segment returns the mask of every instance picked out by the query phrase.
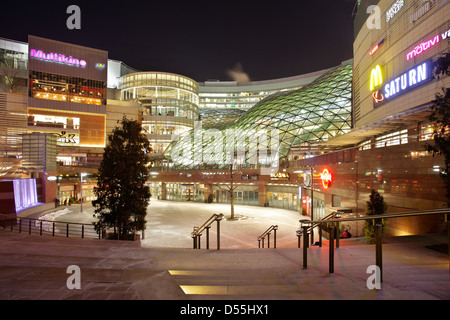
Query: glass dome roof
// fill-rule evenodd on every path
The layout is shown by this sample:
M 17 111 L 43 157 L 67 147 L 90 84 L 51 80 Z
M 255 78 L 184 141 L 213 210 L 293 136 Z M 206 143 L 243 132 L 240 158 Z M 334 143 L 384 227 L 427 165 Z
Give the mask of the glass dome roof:
M 224 151 L 226 137 L 225 132 L 245 133 L 246 138 L 238 140 L 236 150 L 245 150 L 247 154 L 251 144 L 257 140 L 261 132 L 277 132 L 278 142 L 278 155 L 279 159 L 286 157 L 293 146 L 312 147 L 339 135 L 349 132 L 351 128 L 352 98 L 352 62 L 348 61 L 332 69 L 308 85 L 298 90 L 274 94 L 261 101 L 246 112 L 234 122 L 226 126 L 221 126 L 220 131 L 214 128 L 213 139 L 211 139 L 211 129 L 202 128 L 202 135 L 208 137 L 202 139 L 202 143 L 195 143 L 194 133 L 175 142 L 166 150 L 166 154 L 169 158 L 173 149 L 183 150 L 184 156 L 174 161 L 174 169 L 200 168 L 205 166 L 205 162 L 195 161 L 196 155 L 203 154 L 206 147 L 211 155 L 211 148 L 217 160 L 215 164 L 206 167 L 211 168 L 228 168 L 223 158 L 228 151 Z M 248 162 L 248 155 L 245 159 L 241 159 L 240 164 Z M 221 142 L 220 137 L 217 131 L 222 132 L 223 137 Z M 267 160 L 257 164 L 267 164 Z

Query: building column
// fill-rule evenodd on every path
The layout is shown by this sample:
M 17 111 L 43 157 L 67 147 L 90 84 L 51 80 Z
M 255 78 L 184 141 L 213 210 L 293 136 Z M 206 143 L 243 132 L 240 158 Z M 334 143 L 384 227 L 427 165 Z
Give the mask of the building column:
M 211 188 L 211 184 L 204 184 L 204 202 L 208 203 L 208 198 L 209 196 L 212 192 Z
M 267 200 L 266 202 L 267 197 L 266 192 L 266 186 L 265 184 L 261 184 L 259 185 L 258 186 L 258 205 L 265 208 Z
M 163 182 L 161 184 L 161 193 L 160 200 L 166 200 L 166 184 L 167 183 Z
M 41 181 L 41 190 L 42 202 L 46 203 L 55 202 L 57 194 L 57 184 L 56 179 L 52 180 L 48 180 L 47 178 L 51 176 L 57 177 L 56 176 L 56 172 L 39 172 L 39 178 Z

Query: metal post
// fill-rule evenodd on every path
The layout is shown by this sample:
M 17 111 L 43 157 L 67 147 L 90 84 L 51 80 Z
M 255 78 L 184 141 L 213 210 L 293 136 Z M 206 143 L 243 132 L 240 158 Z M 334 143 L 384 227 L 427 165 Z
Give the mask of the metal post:
M 29 235 L 31 235 L 31 218 L 29 221 Z
M 276 234 L 277 228 L 274 228 L 274 249 L 276 249 Z
M 69 237 L 69 224 L 67 224 L 66 227 L 66 237 Z
M 209 232 L 210 226 L 209 226 L 207 227 L 206 228 L 206 249 L 210 250 L 209 249 Z
M 216 219 L 217 223 L 217 250 L 220 250 L 220 219 Z
M 197 239 L 198 243 L 198 249 L 201 249 L 201 234 L 198 235 L 198 241 Z
M 303 268 L 306 269 L 307 269 L 307 256 L 308 240 L 307 226 L 302 226 L 303 232 Z
M 382 224 L 377 224 L 375 225 L 376 245 L 376 264 L 379 268 L 380 274 L 380 282 L 382 282 L 383 278 L 382 273 L 383 275 L 382 268 Z
M 330 226 L 330 231 L 329 250 L 329 273 L 334 273 L 334 240 L 335 226 Z
M 55 236 L 55 222 L 53 222 L 52 227 L 52 236 Z
M 264 248 L 264 242 L 265 238 L 262 238 L 262 248 Z
M 22 225 L 22 219 L 19 219 L 19 233 L 21 233 Z
M 268 236 L 267 247 L 270 248 L 270 233 L 268 233 L 267 236 Z
M 318 227 L 319 227 L 319 247 L 322 247 L 322 224 L 320 223 Z
M 261 241 L 259 238 L 258 243 L 258 248 L 261 248 Z
M 340 227 L 341 223 L 339 222 L 335 222 L 336 224 L 336 248 L 339 248 L 340 238 Z
M 41 219 L 40 224 L 40 236 L 42 236 L 42 231 L 43 223 Z
M 196 236 L 192 236 L 193 242 L 193 249 L 196 249 L 197 247 L 197 243 Z
M 82 226 L 82 236 L 80 237 L 84 238 L 84 223 Z

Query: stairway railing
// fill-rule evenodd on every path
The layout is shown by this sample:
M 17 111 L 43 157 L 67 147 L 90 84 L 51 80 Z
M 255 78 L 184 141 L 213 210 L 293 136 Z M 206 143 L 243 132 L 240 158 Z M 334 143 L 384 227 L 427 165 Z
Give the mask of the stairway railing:
M 273 230 L 274 234 L 274 248 L 276 248 L 276 231 L 278 230 L 278 226 L 276 225 L 272 225 L 263 233 L 259 236 L 257 240 L 258 242 L 258 248 L 261 248 L 261 244 L 262 244 L 262 248 L 264 248 L 264 241 L 267 235 L 268 240 L 267 243 L 267 248 L 270 248 L 270 235 Z
M 209 249 L 209 230 L 214 222 L 217 222 L 217 250 L 220 250 L 220 221 L 223 220 L 224 216 L 223 214 L 213 214 L 210 218 L 205 221 L 200 227 L 196 227 L 194 226 L 192 234 L 191 232 L 191 236 L 193 239 L 193 249 L 200 249 L 201 245 L 201 238 L 202 234 L 206 229 L 206 249 Z

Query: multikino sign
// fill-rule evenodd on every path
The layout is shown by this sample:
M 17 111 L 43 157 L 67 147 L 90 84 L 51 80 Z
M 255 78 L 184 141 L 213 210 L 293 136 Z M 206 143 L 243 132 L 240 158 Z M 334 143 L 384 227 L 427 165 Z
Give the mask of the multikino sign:
M 71 56 L 66 56 L 63 54 L 51 52 L 50 53 L 46 53 L 41 50 L 31 49 L 30 52 L 30 57 L 43 61 L 56 63 L 85 68 L 87 64 L 85 60 L 76 59 Z
M 388 101 L 400 95 L 409 90 L 424 84 L 432 79 L 431 61 L 428 60 L 412 68 L 406 72 L 395 78 L 389 81 L 387 81 L 377 94 L 377 99 L 374 98 L 374 103 L 378 105 L 382 102 Z

